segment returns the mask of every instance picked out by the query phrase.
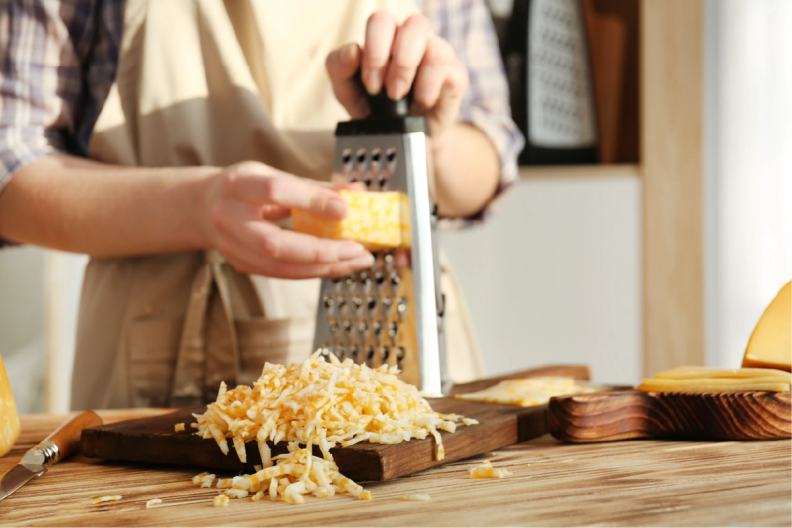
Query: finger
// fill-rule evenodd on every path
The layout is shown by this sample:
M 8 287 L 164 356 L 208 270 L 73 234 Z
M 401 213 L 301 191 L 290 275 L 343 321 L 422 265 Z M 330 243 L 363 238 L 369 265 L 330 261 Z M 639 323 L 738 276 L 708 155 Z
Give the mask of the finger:
M 386 84 L 389 97 L 398 100 L 408 93 L 413 82 L 417 69 L 423 58 L 432 29 L 429 21 L 424 15 L 413 15 L 406 20 L 402 26 L 398 28 L 391 52 L 392 56 L 387 73 Z
M 413 91 L 413 102 L 425 109 L 432 109 L 439 99 L 443 86 L 447 78 L 452 72 L 449 64 L 455 60 L 451 46 L 439 37 L 433 37 L 427 43 L 426 50 L 417 74 Z
M 360 66 L 361 58 L 361 50 L 357 43 L 351 43 L 345 45 L 329 54 L 326 61 L 326 67 L 333 89 L 336 98 L 347 111 L 353 119 L 359 119 L 368 115 L 369 111 L 365 96 L 354 81 L 354 76 Z
M 240 234 L 240 238 L 267 258 L 274 260 L 293 263 L 320 264 L 330 264 L 342 261 L 353 260 L 371 254 L 360 244 L 353 241 L 341 241 L 319 238 L 314 236 L 281 229 L 276 226 L 262 222 L 249 222 Z
M 388 63 L 390 59 L 393 42 L 397 27 L 396 19 L 386 11 L 379 11 L 372 14 L 367 21 L 366 33 L 361 66 L 361 75 L 363 83 L 370 94 L 376 94 L 381 91 Z
M 236 195 L 246 200 L 251 200 L 264 205 L 273 205 L 291 209 L 301 209 L 331 220 L 340 220 L 346 215 L 347 209 L 346 201 L 334 191 L 316 182 L 291 176 L 271 168 L 271 175 L 263 176 L 259 174 L 239 173 L 233 174 Z
M 242 272 L 276 278 L 297 280 L 303 279 L 347 276 L 354 272 L 371 268 L 371 260 L 365 257 L 355 260 L 332 264 L 303 264 L 285 263 L 273 261 L 255 261 L 251 262 L 246 259 L 227 259 L 235 268 Z
M 291 209 L 283 207 L 276 205 L 264 205 L 260 210 L 260 216 L 262 219 L 274 222 L 288 218 L 291 214 Z

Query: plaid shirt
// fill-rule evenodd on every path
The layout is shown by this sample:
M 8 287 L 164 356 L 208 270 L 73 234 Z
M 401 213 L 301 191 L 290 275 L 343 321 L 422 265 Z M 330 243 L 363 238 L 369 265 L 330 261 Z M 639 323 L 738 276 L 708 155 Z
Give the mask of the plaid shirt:
M 0 190 L 22 166 L 43 156 L 58 151 L 85 156 L 94 126 L 116 74 L 123 23 L 125 0 L 0 0 L 0 179 Z M 487 134 L 499 152 L 502 170 L 498 196 L 517 180 L 517 157 L 524 141 L 510 116 L 507 84 L 490 15 L 482 0 L 422 0 L 419 6 L 432 23 L 436 33 L 452 45 L 459 59 L 468 67 L 470 83 L 461 106 L 460 120 L 475 125 Z M 492 203 L 475 218 L 445 222 L 446 228 L 481 220 L 492 208 Z

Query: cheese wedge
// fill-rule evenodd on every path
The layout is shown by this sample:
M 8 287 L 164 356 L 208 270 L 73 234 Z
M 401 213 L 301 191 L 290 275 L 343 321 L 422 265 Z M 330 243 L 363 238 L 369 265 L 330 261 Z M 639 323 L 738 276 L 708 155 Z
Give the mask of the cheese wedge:
M 743 367 L 751 367 L 780 369 L 788 372 L 792 371 L 792 282 L 788 282 L 780 291 L 767 308 L 757 324 L 749 340 L 742 364 Z
M 1 357 L 0 358 L 0 458 L 8 453 L 16 442 L 20 434 L 21 426 L 10 385 Z
M 777 381 L 781 383 L 792 383 L 792 373 L 776 369 L 754 368 L 728 369 L 724 368 L 697 366 L 684 366 L 660 372 L 655 375 L 655 379 L 687 380 L 696 379 L 720 379 L 718 378 L 751 381 L 755 378 L 769 378 Z
M 295 231 L 319 237 L 340 240 L 351 240 L 359 242 L 370 250 L 389 248 L 407 247 L 411 246 L 409 200 L 403 192 L 374 192 L 342 190 L 338 193 L 345 199 L 348 205 L 347 217 L 340 221 L 331 221 L 301 210 L 292 209 L 292 218 Z
M 702 393 L 710 392 L 743 391 L 785 392 L 790 390 L 790 384 L 781 382 L 774 378 L 732 379 L 725 379 L 712 378 L 708 379 L 683 379 L 679 380 L 665 379 L 644 379 L 637 389 L 646 392 L 679 392 Z

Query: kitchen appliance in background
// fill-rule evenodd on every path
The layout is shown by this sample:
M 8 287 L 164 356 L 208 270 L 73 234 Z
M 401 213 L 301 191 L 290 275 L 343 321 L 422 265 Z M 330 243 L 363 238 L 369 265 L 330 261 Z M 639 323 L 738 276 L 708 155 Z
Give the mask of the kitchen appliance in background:
M 439 396 L 447 391 L 443 325 L 444 299 L 440 289 L 440 274 L 435 235 L 436 211 L 430 199 L 428 187 L 429 153 L 427 149 L 427 126 L 423 117 L 409 116 L 409 100 L 392 101 L 384 94 L 369 98 L 370 114 L 368 118 L 339 123 L 336 130 L 337 141 L 334 173 L 343 175 L 351 182 L 364 182 L 369 191 L 396 191 L 406 195 L 409 206 L 409 218 L 402 219 L 402 224 L 409 224 L 409 246 L 374 252 L 376 262 L 372 268 L 343 278 L 323 279 L 321 287 L 314 348 L 330 349 L 341 361 L 346 358 L 375 367 L 385 364 L 397 365 L 401 370 L 400 378 L 417 386 L 426 393 Z
M 502 43 L 502 52 L 510 89 L 510 99 L 513 118 L 526 137 L 526 145 L 519 158 L 520 165 L 591 164 L 599 162 L 597 124 L 585 24 L 580 0 L 514 0 L 511 18 Z

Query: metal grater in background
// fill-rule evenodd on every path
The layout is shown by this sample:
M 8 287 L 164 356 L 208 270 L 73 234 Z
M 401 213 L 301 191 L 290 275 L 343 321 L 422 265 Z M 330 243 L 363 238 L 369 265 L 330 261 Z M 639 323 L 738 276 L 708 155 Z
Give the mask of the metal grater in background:
M 515 0 L 511 20 L 503 46 L 504 62 L 509 80 L 513 118 L 526 137 L 526 144 L 519 160 L 521 165 L 598 163 L 598 144 L 597 125 L 584 16 L 580 0 Z
M 408 197 L 411 247 L 373 252 L 377 260 L 372 268 L 343 278 L 324 279 L 321 286 L 314 347 L 328 349 L 342 360 L 346 358 L 375 367 L 385 364 L 400 366 L 402 380 L 414 384 L 428 395 L 440 396 L 448 389 L 443 328 L 443 296 L 440 289 L 440 274 L 435 235 L 437 216 L 429 195 L 428 180 L 430 166 L 426 121 L 421 117 L 409 116 L 409 99 L 393 101 L 382 95 L 369 98 L 370 116 L 364 119 L 338 123 L 336 131 L 337 142 L 333 172 L 344 175 L 350 182 L 364 182 L 369 191 L 398 191 Z

